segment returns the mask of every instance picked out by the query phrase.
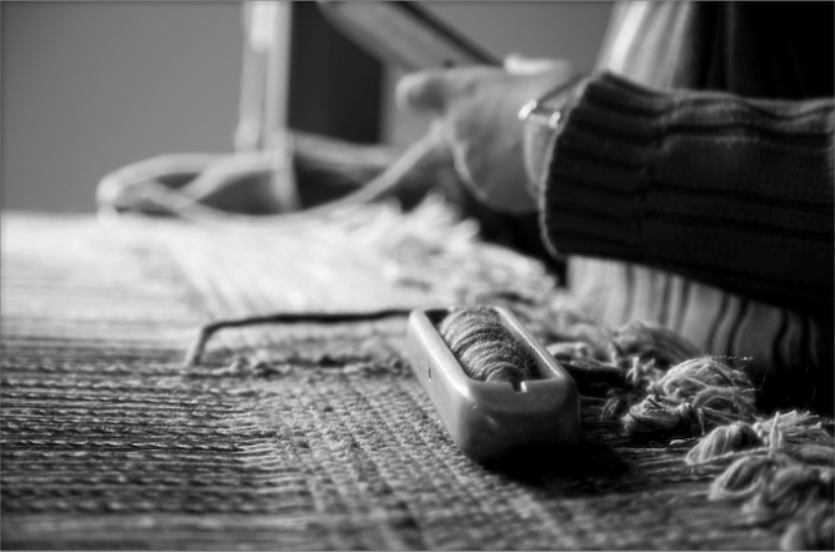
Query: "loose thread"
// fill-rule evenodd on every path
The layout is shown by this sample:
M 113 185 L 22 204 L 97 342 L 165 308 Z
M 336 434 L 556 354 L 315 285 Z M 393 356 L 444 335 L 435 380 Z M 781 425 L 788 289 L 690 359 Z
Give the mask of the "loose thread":
M 695 447 L 689 451 L 685 458 L 686 463 L 692 465 L 703 464 L 722 457 L 730 453 L 762 446 L 763 442 L 752 426 L 746 423 L 737 421 L 729 425 L 718 427 L 699 441 Z
M 663 369 L 700 355 L 701 351 L 694 345 L 676 333 L 666 328 L 637 321 L 633 321 L 615 330 L 608 345 L 609 356 L 614 361 L 637 358 L 645 359 L 650 358 Z
M 623 416 L 634 405 L 646 397 L 650 386 L 665 375 L 671 366 L 700 355 L 701 351 L 691 343 L 674 332 L 659 326 L 635 321 L 614 329 L 599 326 L 571 312 L 556 316 L 555 329 L 551 334 L 560 340 L 549 345 L 548 349 L 576 380 L 582 393 L 586 395 L 605 396 L 607 400 L 599 415 L 602 420 L 616 419 Z
M 744 456 L 735 461 L 725 472 L 715 479 L 710 488 L 708 499 L 713 500 L 746 500 L 762 490 L 766 483 L 768 476 L 782 466 L 787 465 L 784 456 Z
M 692 436 L 702 435 L 715 427 L 737 421 L 753 421 L 756 415 L 754 387 L 747 375 L 736 364 L 736 360 L 722 357 L 704 356 L 682 362 L 673 367 L 661 378 L 650 385 L 648 390 L 650 394 L 640 403 L 632 407 L 622 419 L 624 431 L 629 435 L 677 433 Z
M 827 466 L 835 465 L 835 450 L 831 446 L 827 446 L 810 443 L 788 448 L 786 452 L 799 462 Z
M 184 367 L 193 367 L 199 364 L 203 353 L 211 337 L 220 330 L 227 328 L 252 326 L 266 324 L 297 323 L 333 324 L 362 321 L 372 321 L 395 317 L 404 317 L 410 315 L 411 309 L 394 308 L 358 313 L 279 313 L 216 321 L 205 325 L 200 328 L 198 335 L 189 347 L 184 359 Z
M 754 524 L 799 514 L 821 501 L 831 502 L 833 498 L 833 474 L 831 468 L 824 469 L 796 464 L 791 464 L 766 474 L 765 481 L 761 491 L 753 495 L 743 506 L 742 511 Z

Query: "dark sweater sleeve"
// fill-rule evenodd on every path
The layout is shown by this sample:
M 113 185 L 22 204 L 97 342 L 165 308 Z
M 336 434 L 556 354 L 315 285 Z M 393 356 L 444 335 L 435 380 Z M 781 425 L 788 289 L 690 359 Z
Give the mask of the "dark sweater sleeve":
M 676 90 L 664 92 L 645 88 L 607 72 L 590 78 L 565 115 L 548 166 L 540 200 L 542 224 L 547 244 L 554 253 L 621 259 L 660 268 L 777 305 L 809 312 L 831 312 L 833 303 L 833 126 L 835 103 L 831 98 L 799 101 L 755 100 L 724 93 Z

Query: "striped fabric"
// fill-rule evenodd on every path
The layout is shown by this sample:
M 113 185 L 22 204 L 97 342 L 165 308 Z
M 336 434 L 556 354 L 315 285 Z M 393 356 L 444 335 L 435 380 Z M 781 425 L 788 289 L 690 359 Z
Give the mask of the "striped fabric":
M 751 29 L 764 25 L 754 14 L 723 3 L 634 3 L 614 13 L 612 35 L 601 55 L 601 71 L 588 79 L 557 138 L 541 202 L 544 231 L 552 251 L 569 256 L 568 284 L 595 317 L 612 325 L 634 320 L 655 321 L 680 333 L 709 353 L 755 357 L 754 365 L 788 377 L 769 379 L 791 401 L 814 396 L 813 384 L 832 386 L 833 228 L 833 132 L 835 117 L 830 75 L 828 91 L 804 78 L 808 56 L 791 67 L 798 77 L 780 87 L 771 81 L 786 72 L 775 53 L 775 69 L 767 79 L 757 72 L 758 64 L 738 52 L 759 35 Z M 791 49 L 800 44 L 789 21 L 785 33 Z M 759 91 L 766 96 L 785 99 L 753 99 L 740 94 Z M 715 76 L 737 72 L 733 79 Z M 776 85 L 786 93 L 772 95 Z M 810 370 L 812 377 L 797 377 Z

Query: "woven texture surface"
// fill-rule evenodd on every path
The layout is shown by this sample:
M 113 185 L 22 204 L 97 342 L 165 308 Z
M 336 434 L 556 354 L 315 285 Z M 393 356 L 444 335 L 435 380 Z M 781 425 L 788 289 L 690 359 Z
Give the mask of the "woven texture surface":
M 461 302 L 476 290 L 535 294 L 553 285 L 537 263 L 506 251 L 475 243 L 467 226 L 455 226 L 436 213 L 412 222 L 382 208 L 341 226 L 312 226 L 263 234 L 226 233 L 174 222 L 133 220 L 107 227 L 92 218 L 4 213 L 2 223 L 2 547 L 12 549 L 572 549 L 775 549 L 780 532 L 739 523 L 738 505 L 706 500 L 711 476 L 683 465 L 684 446 L 627 442 L 616 423 L 598 423 L 599 401 L 583 401 L 583 444 L 563 461 L 516 472 L 490 471 L 459 454 L 401 354 L 405 341 L 405 320 L 332 326 L 300 325 L 223 331 L 211 343 L 204 365 L 182 369 L 181 357 L 200 324 L 218 318 L 271 312 L 342 311 Z

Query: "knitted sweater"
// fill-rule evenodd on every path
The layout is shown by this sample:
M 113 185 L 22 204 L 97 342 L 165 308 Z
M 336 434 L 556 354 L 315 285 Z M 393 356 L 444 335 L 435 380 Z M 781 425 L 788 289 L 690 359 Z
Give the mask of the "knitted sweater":
M 814 386 L 832 388 L 833 230 L 833 140 L 833 3 L 682 3 L 652 2 L 619 7 L 596 74 L 589 77 L 564 113 L 563 124 L 553 139 L 541 185 L 541 224 L 551 251 L 568 257 L 568 285 L 602 321 L 615 324 L 637 319 L 657 322 L 683 334 L 708 353 L 751 356 L 791 401 L 814 395 Z

